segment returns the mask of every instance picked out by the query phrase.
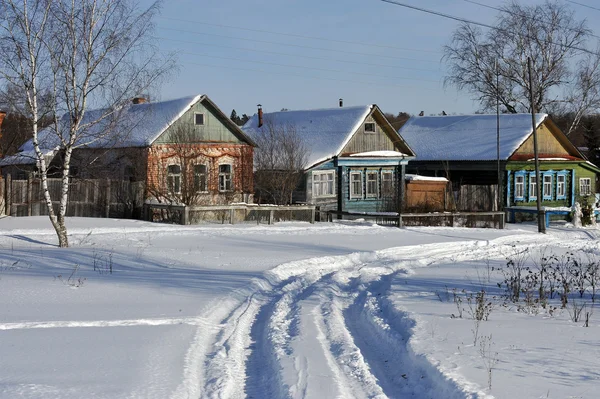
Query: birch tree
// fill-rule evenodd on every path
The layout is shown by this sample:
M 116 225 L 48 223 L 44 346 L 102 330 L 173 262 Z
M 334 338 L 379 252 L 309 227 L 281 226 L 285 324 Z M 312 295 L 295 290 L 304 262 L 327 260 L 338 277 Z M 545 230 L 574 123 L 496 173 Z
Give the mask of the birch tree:
M 90 145 L 116 133 L 111 130 L 112 123 L 118 118 L 119 111 L 133 97 L 147 91 L 173 68 L 173 58 L 161 55 L 153 45 L 153 19 L 159 10 L 160 2 L 155 2 L 147 9 L 140 11 L 138 3 L 128 0 L 0 0 L 0 54 L 0 78 L 7 84 L 17 87 L 25 93 L 25 107 L 32 124 L 32 142 L 50 220 L 57 234 L 60 247 L 68 247 L 67 229 L 65 225 L 69 186 L 69 170 L 73 150 Z M 47 177 L 48 166 L 43 152 L 50 147 L 60 150 L 61 190 L 59 198 L 51 198 Z M 53 124 L 40 135 L 39 123 L 47 114 L 53 117 Z M 40 93 L 50 93 L 50 107 L 43 113 L 40 107 Z M 53 208 L 53 201 L 58 201 L 58 209 Z
M 447 62 L 449 69 L 445 83 L 470 92 L 486 111 L 495 110 L 497 100 L 507 113 L 530 112 L 529 88 L 530 89 L 527 59 L 531 57 L 535 111 L 573 115 L 572 121 L 566 133 L 571 133 L 578 125 L 583 115 L 600 109 L 600 87 L 600 52 L 590 44 L 592 34 L 585 21 L 576 19 L 573 11 L 563 3 L 548 1 L 538 5 L 526 6 L 514 1 L 502 6 L 495 25 L 485 33 L 481 28 L 466 23 L 461 25 L 453 34 L 450 43 L 445 46 L 443 60 Z

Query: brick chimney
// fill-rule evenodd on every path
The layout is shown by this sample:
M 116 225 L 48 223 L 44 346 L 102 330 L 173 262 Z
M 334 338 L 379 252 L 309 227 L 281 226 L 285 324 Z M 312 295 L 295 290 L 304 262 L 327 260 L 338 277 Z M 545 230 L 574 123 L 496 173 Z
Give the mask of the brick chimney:
M 257 105 L 258 109 L 258 126 L 259 128 L 263 126 L 263 116 L 262 105 L 260 104 Z
M 132 103 L 135 104 L 143 104 L 147 102 L 147 99 L 143 97 L 136 97 L 132 99 Z

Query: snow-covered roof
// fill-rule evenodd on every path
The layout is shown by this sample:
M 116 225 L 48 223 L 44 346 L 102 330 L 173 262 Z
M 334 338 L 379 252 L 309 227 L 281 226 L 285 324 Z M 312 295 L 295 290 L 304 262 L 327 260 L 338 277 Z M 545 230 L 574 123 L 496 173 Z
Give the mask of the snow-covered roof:
M 75 145 L 90 148 L 125 147 L 144 147 L 149 145 L 161 135 L 174 121 L 178 119 L 194 104 L 205 96 L 199 95 L 165 101 L 136 104 L 131 103 L 113 111 L 107 109 L 91 110 L 87 111 L 82 122 L 85 127 Z M 45 151 L 61 148 L 59 137 L 56 133 L 55 127 L 51 126 L 39 132 L 40 147 Z M 21 146 L 20 151 L 26 153 L 33 151 L 33 142 L 30 140 Z M 66 135 L 68 115 L 64 115 L 58 125 L 64 130 Z
M 23 151 L 16 154 L 0 158 L 0 167 L 4 166 L 15 165 L 35 165 L 37 162 L 37 157 L 34 150 Z M 43 151 L 44 156 L 51 156 L 55 154 L 55 151 L 51 150 Z
M 497 116 L 489 115 L 433 116 L 411 117 L 398 132 L 415 152 L 417 161 L 441 160 L 458 161 L 465 160 L 484 161 L 497 159 Z M 507 160 L 532 133 L 532 123 L 531 114 L 501 114 L 500 119 L 500 159 Z M 535 114 L 536 127 L 546 118 L 548 114 Z
M 258 128 L 258 114 L 253 115 L 241 129 L 252 138 L 256 138 L 260 131 L 267 128 L 269 123 L 273 123 L 277 125 L 294 127 L 296 132 L 302 136 L 311 150 L 306 163 L 309 167 L 322 162 L 339 154 L 371 111 L 375 105 L 344 107 L 324 109 L 303 110 L 287 111 L 264 113 L 263 118 L 264 123 L 262 127 Z
M 405 176 L 405 180 L 414 181 L 434 181 L 447 182 L 448 180 L 447 178 L 443 177 L 439 177 L 425 176 L 413 174 L 406 174 Z
M 401 152 L 395 151 L 387 151 L 383 150 L 381 151 L 371 151 L 352 154 L 349 156 L 354 157 L 385 157 L 383 158 L 392 157 L 390 158 L 397 157 L 406 157 L 407 155 Z

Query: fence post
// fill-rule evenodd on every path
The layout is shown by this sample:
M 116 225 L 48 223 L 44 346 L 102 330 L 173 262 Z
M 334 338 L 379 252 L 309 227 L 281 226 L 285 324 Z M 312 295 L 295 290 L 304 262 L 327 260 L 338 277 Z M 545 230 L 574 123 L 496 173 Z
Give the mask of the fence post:
M 316 212 L 316 208 L 314 206 L 311 211 L 311 218 L 310 223 L 313 224 L 315 223 Z
M 12 179 L 11 174 L 7 174 L 5 184 L 6 184 L 5 189 L 5 213 L 7 216 L 11 216 L 12 198 Z
M 27 176 L 27 184 L 26 188 L 27 190 L 27 216 L 32 216 L 32 174 L 30 171 Z
M 106 196 L 105 213 L 105 217 L 109 219 L 110 211 L 111 189 L 110 179 L 106 179 Z
M 268 223 L 269 225 L 273 224 L 274 212 L 275 211 L 271 210 L 269 212 L 269 218 Z
M 230 220 L 230 224 L 232 224 L 232 226 L 235 222 L 234 217 L 235 219 L 235 211 L 232 207 L 229 212 L 230 214 L 229 216 Z
M 188 225 L 189 223 L 189 207 L 186 205 L 185 204 L 183 208 L 182 219 L 182 224 L 184 225 Z
M 399 213 L 398 218 L 398 228 L 404 227 L 403 226 L 402 213 Z

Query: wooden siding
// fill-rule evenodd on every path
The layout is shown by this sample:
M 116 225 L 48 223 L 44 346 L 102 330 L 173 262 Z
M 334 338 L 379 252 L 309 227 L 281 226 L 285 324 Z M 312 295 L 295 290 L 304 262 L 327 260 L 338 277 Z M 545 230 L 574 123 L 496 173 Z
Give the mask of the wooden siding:
M 241 144 L 247 144 L 239 137 L 235 135 L 232 131 L 217 114 L 214 110 L 200 101 L 195 104 L 179 119 L 162 134 L 155 142 L 155 144 L 163 144 L 177 142 L 176 133 L 182 129 L 193 132 L 193 142 L 221 142 Z M 204 125 L 195 125 L 195 113 L 204 113 Z
M 372 112 L 359 127 L 354 135 L 343 149 L 341 154 L 348 154 L 372 151 L 391 151 L 398 150 L 394 143 L 380 123 L 374 118 L 374 114 Z M 365 132 L 365 123 L 375 123 L 375 127 L 376 132 L 373 133 Z
M 441 181 L 413 180 L 406 183 L 406 206 L 407 210 L 416 209 L 431 211 L 441 211 L 445 210 L 446 201 L 445 201 L 447 182 Z
M 541 154 L 566 155 L 576 155 L 578 154 L 571 153 L 558 139 L 549 126 L 543 123 L 537 128 L 538 146 L 538 153 Z M 527 154 L 534 154 L 534 145 L 533 134 L 515 151 L 514 155 Z

